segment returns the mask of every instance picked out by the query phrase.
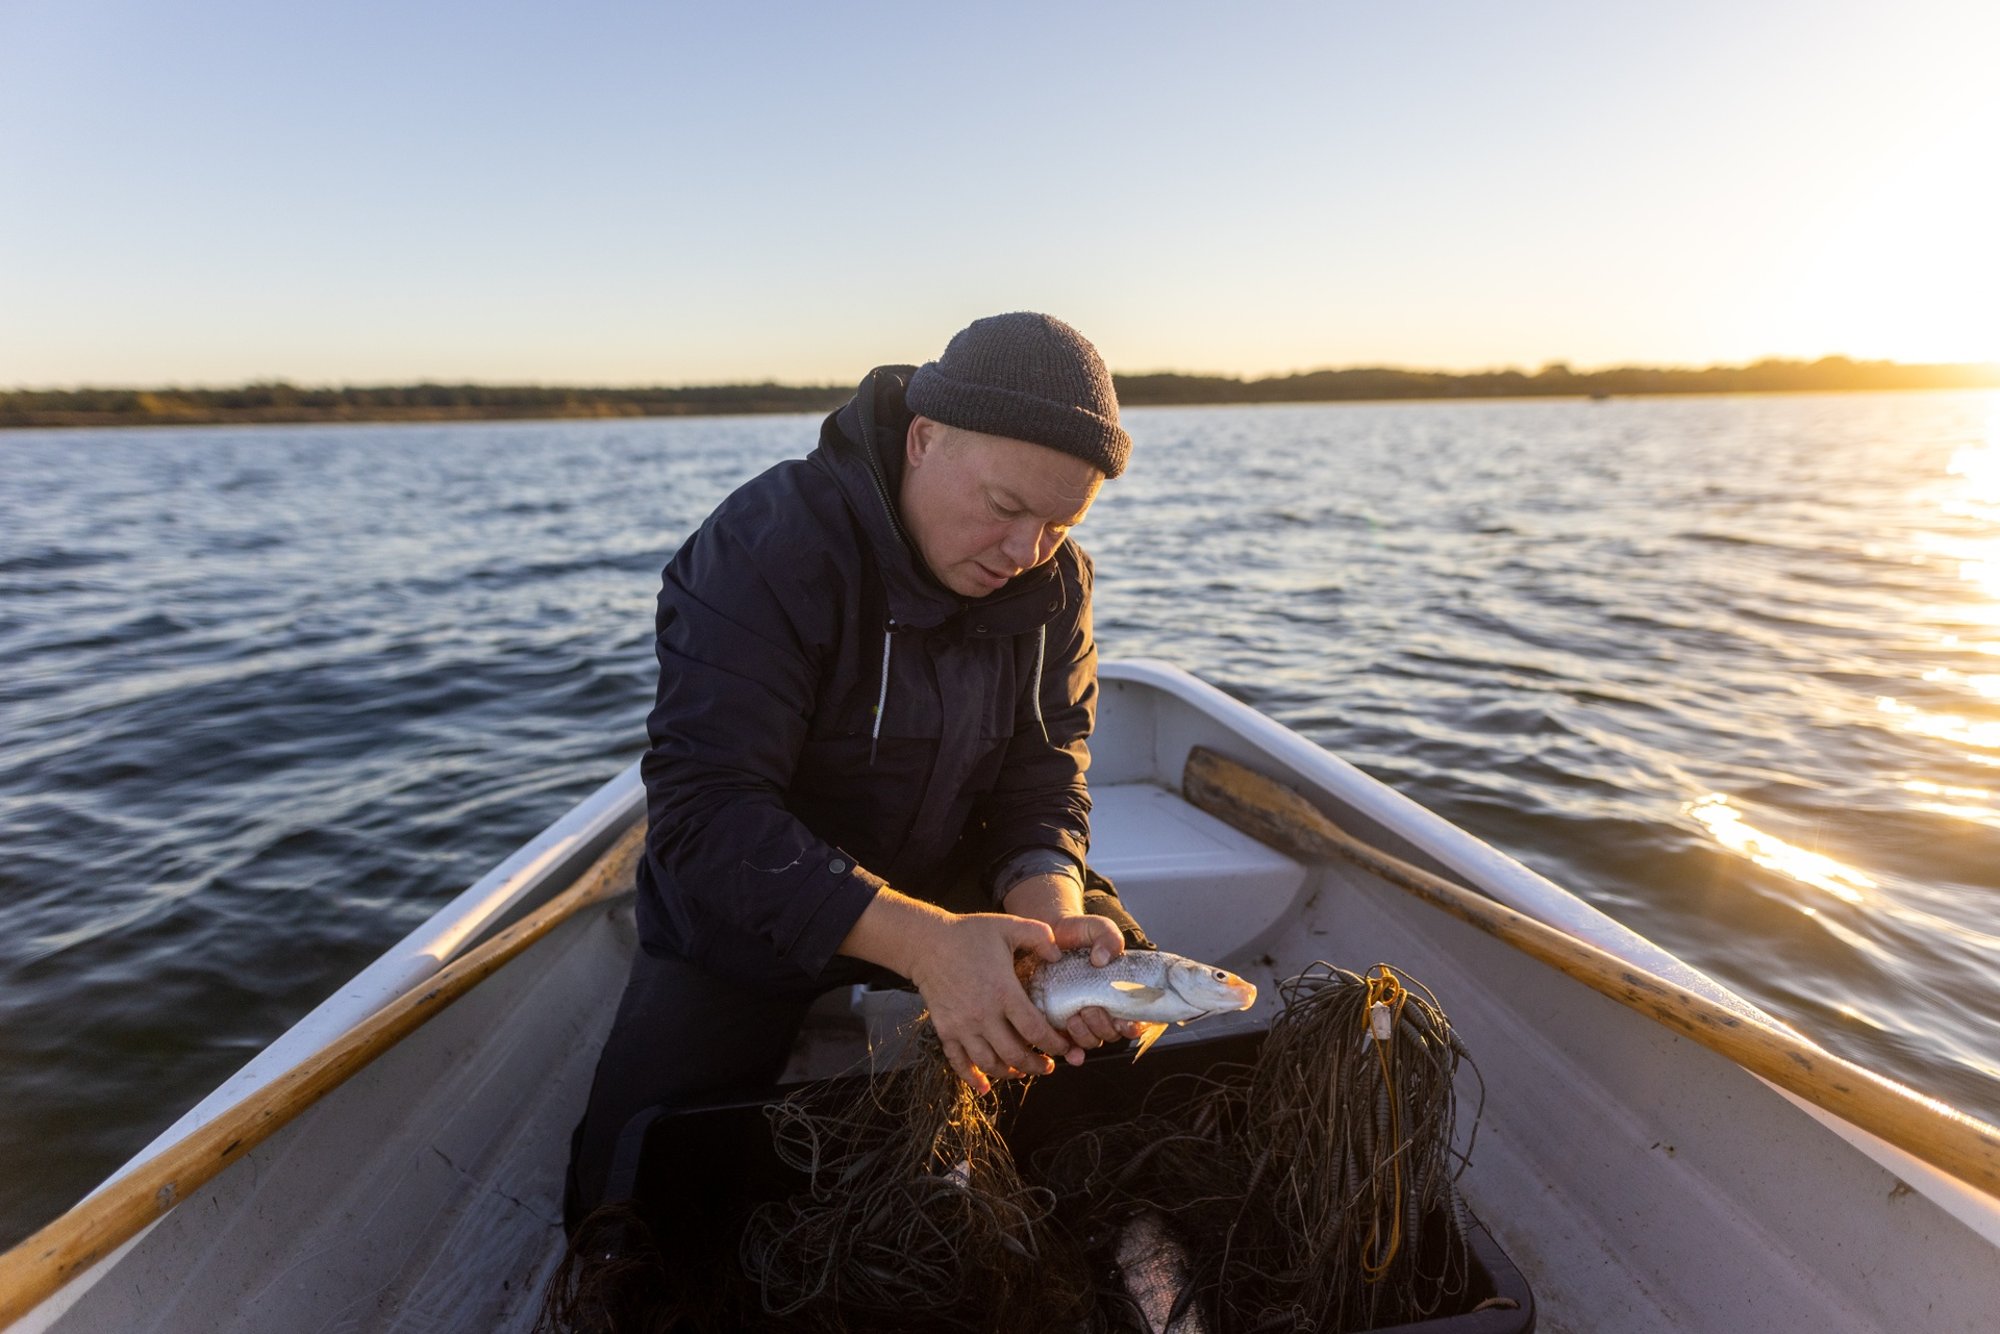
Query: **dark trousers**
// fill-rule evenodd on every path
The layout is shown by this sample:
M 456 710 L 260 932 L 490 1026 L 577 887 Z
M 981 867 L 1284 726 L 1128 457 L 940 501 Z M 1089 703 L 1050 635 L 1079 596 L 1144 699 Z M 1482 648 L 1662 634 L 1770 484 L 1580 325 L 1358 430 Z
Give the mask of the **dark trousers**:
M 857 960 L 836 959 L 817 983 L 784 990 L 748 985 L 711 975 L 680 956 L 652 954 L 642 946 L 636 950 L 626 987 L 597 1066 L 585 1113 L 575 1132 L 565 1194 L 565 1222 L 571 1230 L 597 1203 L 627 1194 L 637 1168 L 637 1156 L 653 1109 L 689 1107 L 729 1097 L 767 1093 L 783 1070 L 810 1002 L 822 992 L 864 981 L 894 983 L 890 973 Z

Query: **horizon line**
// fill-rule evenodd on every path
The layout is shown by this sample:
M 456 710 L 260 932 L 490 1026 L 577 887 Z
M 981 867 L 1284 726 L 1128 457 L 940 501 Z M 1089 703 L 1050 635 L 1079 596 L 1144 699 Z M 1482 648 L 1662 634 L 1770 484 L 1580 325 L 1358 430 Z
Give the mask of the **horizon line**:
M 1622 373 L 1743 371 L 1776 366 L 1810 367 L 1832 364 L 1897 370 L 2000 374 L 2000 361 L 1901 361 L 1891 358 L 1858 358 L 1841 352 L 1813 357 L 1769 355 L 1739 362 L 1616 362 L 1583 369 L 1562 358 L 1547 359 L 1531 372 L 1518 363 L 1456 369 L 1371 362 L 1316 366 L 1259 374 L 1181 369 L 1113 370 L 1113 379 L 1139 380 L 1171 378 L 1235 382 L 1246 386 L 1323 375 L 1361 372 L 1458 378 L 1517 375 L 1531 378 L 1555 373 L 1577 378 Z M 316 391 L 440 387 L 630 391 L 657 390 L 678 392 L 746 388 L 829 390 L 851 387 L 851 382 L 830 380 L 782 380 L 775 378 L 669 382 L 662 380 L 625 382 L 495 379 L 423 376 L 399 380 L 316 381 L 279 375 L 223 381 L 124 382 L 94 381 L 0 387 L 0 395 L 123 392 L 211 392 L 280 387 Z

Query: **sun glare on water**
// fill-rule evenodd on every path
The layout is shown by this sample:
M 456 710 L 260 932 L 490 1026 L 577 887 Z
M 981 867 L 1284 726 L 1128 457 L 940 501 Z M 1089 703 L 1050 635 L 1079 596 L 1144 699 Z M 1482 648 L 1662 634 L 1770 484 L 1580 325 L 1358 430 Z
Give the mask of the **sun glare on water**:
M 1874 878 L 1829 856 L 1807 850 L 1751 826 L 1726 795 L 1712 792 L 1682 808 L 1725 848 L 1760 866 L 1819 889 L 1853 905 L 1866 902 L 1866 892 L 1878 887 Z
M 1988 754 L 1982 752 L 2000 752 L 2000 721 L 1981 721 L 1959 714 L 1925 710 L 1887 696 L 1878 696 L 1875 701 L 1878 711 L 1897 720 L 1898 727 L 1907 732 L 1949 742 L 1970 749 L 1963 757 L 1976 763 L 2000 766 L 2000 753 Z
M 1956 450 L 1946 468 L 1947 477 L 1957 480 L 1937 503 L 1944 514 L 1954 521 L 1951 531 L 1919 534 L 1923 546 L 1933 555 L 1955 565 L 1957 578 L 1977 593 L 1975 602 L 1950 606 L 1949 615 L 1962 622 L 2000 624 L 2000 393 L 1988 398 L 1985 441 Z M 1966 696 L 1966 711 L 1922 707 L 1887 694 L 1874 697 L 1875 711 L 1905 733 L 1947 742 L 1960 749 L 1962 760 L 2000 768 L 2000 721 L 1975 715 L 1991 701 L 2000 701 L 2000 674 L 1963 672 L 1953 667 L 1938 666 L 1922 671 L 1920 679 L 1928 685 L 1952 687 Z M 1941 638 L 1942 648 L 1959 652 L 2000 653 L 2000 643 L 1965 640 L 1955 633 Z
M 1948 476 L 1960 482 L 1944 499 L 1941 508 L 1951 517 L 2000 527 L 2000 393 L 1989 397 L 1985 443 L 1956 450 L 1945 469 Z M 2000 563 L 2000 535 L 1990 533 L 1979 536 L 1960 536 L 1953 540 L 1939 539 L 1933 543 L 1942 555 L 1959 557 L 1961 577 L 2000 598 L 2000 581 L 1992 573 Z

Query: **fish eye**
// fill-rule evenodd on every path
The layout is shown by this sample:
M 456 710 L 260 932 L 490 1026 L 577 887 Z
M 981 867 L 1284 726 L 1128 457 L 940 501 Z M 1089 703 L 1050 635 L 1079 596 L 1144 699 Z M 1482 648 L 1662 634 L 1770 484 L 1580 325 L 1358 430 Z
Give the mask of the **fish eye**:
M 1217 969 L 1214 973 L 1214 977 L 1218 980 L 1227 980 L 1227 973 L 1223 970 Z

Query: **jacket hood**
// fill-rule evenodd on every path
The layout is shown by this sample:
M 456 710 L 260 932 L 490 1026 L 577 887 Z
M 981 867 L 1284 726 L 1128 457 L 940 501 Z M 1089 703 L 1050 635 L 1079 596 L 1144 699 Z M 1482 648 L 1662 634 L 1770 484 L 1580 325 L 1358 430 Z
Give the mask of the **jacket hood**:
M 826 419 L 817 452 L 832 474 L 848 506 L 867 535 L 885 583 L 890 616 L 897 627 L 932 628 L 963 615 L 970 634 L 1000 636 L 1033 632 L 1054 618 L 1065 605 L 1064 587 L 1057 566 L 1068 544 L 1054 558 L 1025 572 L 983 599 L 965 599 L 936 581 L 903 524 L 899 503 L 906 435 L 912 417 L 903 396 L 914 366 L 892 365 L 875 368 L 861 383 L 852 399 Z

